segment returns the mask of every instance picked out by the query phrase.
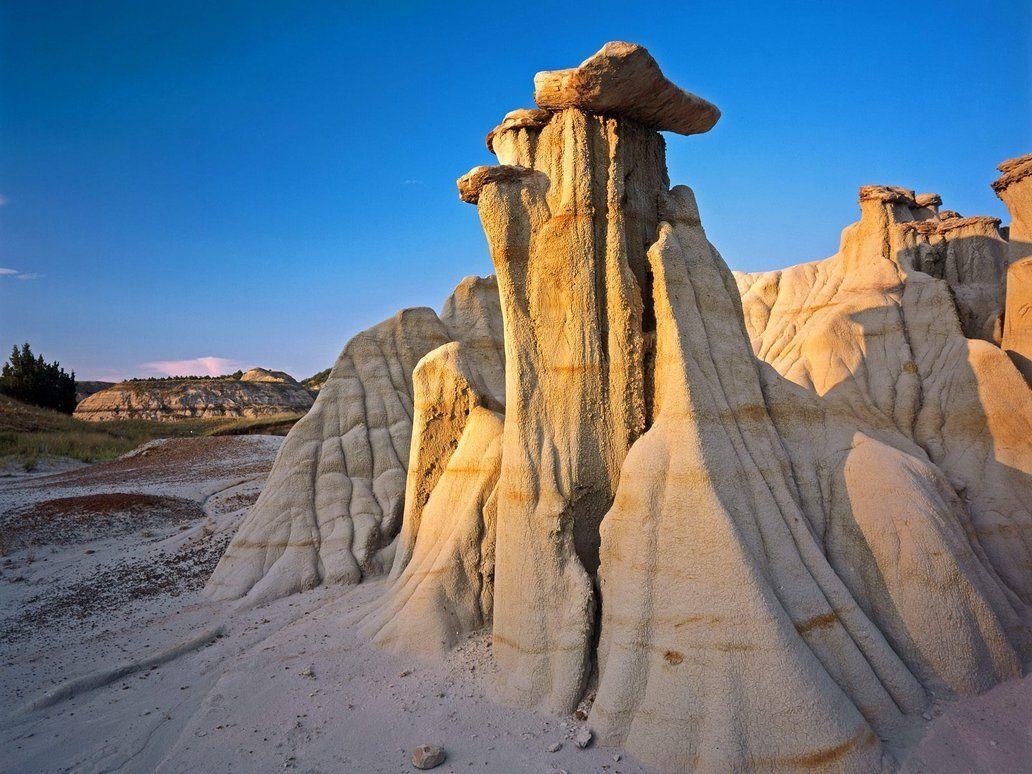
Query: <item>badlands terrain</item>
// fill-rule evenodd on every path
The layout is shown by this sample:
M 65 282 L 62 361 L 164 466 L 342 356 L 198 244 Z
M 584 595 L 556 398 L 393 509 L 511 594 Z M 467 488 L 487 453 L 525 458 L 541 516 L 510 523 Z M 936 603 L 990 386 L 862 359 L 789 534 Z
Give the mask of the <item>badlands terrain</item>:
M 171 378 L 130 380 L 108 386 L 87 395 L 76 406 L 74 416 L 82 420 L 96 422 L 132 419 L 159 421 L 180 421 L 186 419 L 253 418 L 306 412 L 315 401 L 311 392 L 285 372 L 254 367 L 237 378 L 232 376 L 208 378 Z
M 1032 480 L 1032 155 L 1002 163 L 994 186 L 1013 222 L 951 212 L 936 195 L 893 185 L 864 185 L 836 255 L 771 273 L 732 273 L 707 238 L 694 192 L 666 176 L 665 142 L 711 130 L 721 117 L 716 106 L 673 85 L 640 46 L 613 42 L 575 68 L 537 73 L 534 108 L 510 111 L 486 139 L 499 164 L 474 168 L 457 180 L 459 199 L 477 207 L 496 274 L 463 279 L 440 309 L 406 309 L 348 341 L 308 412 L 285 437 L 188 438 L 154 442 L 118 460 L 54 474 L 10 476 L 0 484 L 5 556 L 2 567 L 3 743 L 8 770 L 404 771 L 420 744 L 443 747 L 442 771 L 1032 771 Z

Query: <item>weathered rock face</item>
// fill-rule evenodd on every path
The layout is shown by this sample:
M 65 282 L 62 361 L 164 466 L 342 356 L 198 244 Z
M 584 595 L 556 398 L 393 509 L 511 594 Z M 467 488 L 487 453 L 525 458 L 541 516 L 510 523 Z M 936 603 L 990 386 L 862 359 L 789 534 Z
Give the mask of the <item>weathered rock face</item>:
M 185 419 L 248 418 L 305 412 L 313 405 L 312 394 L 285 373 L 253 369 L 267 374 L 280 373 L 287 379 L 248 379 L 244 378 L 139 380 L 119 383 L 88 396 L 77 405 L 74 417 L 89 421 L 103 421 L 127 419 L 142 419 L 158 421 L 176 421 Z
M 989 218 L 941 225 L 936 199 L 889 187 L 864 189 L 864 219 L 844 245 L 843 300 L 812 294 L 791 304 L 803 316 L 847 301 L 884 337 L 907 333 L 920 340 L 915 354 L 886 346 L 886 363 L 858 368 L 874 345 L 836 316 L 835 344 L 813 339 L 814 353 L 833 353 L 830 370 L 893 393 L 863 410 L 819 397 L 816 376 L 800 388 L 754 357 L 734 277 L 705 238 L 691 191 L 667 188 L 662 142 L 655 129 L 687 124 L 644 125 L 617 101 L 597 100 L 590 114 L 575 104 L 555 104 L 548 120 L 539 112 L 510 113 L 488 140 L 503 166 L 476 168 L 459 180 L 460 197 L 478 207 L 497 272 L 506 347 L 505 413 L 498 482 L 469 488 L 481 515 L 458 520 L 476 537 L 495 516 L 493 632 L 501 695 L 520 704 L 568 712 L 581 698 L 595 658 L 599 683 L 589 719 L 603 743 L 619 743 L 663 769 L 721 770 L 823 767 L 830 770 L 878 770 L 885 754 L 879 739 L 934 697 L 976 692 L 1019 673 L 1030 644 L 1022 598 L 1030 592 L 1020 507 L 1025 479 L 1004 469 L 1032 459 L 1023 431 L 1028 392 L 1000 349 L 965 337 L 962 324 L 988 339 L 999 311 L 1002 241 Z M 430 505 L 410 510 L 417 524 L 413 557 L 427 552 L 419 572 L 401 572 L 370 635 L 396 649 L 419 649 L 486 618 L 486 606 L 475 604 L 491 564 L 486 541 L 464 541 L 477 550 L 429 549 L 442 538 L 424 530 Z M 970 421 L 980 385 L 959 373 L 963 361 L 1003 396 L 980 423 Z M 629 94 L 639 71 L 602 50 L 591 62 Z M 442 396 L 445 416 L 469 416 L 467 390 L 428 390 Z M 407 606 L 414 589 L 461 603 Z M 910 320 L 901 322 L 894 294 L 906 297 Z M 467 569 L 437 582 L 441 566 Z M 432 504 L 441 485 L 423 477 Z M 919 215 L 932 227 L 902 228 Z M 941 401 L 925 406 L 924 383 Z M 1021 406 L 1008 417 L 999 409 L 1007 402 Z M 919 259 L 934 276 L 913 269 Z
M 702 132 L 716 121 L 716 108 L 670 84 L 643 48 L 611 43 L 575 70 L 538 75 L 537 110 L 513 111 L 487 138 L 501 165 L 476 168 L 457 182 L 462 200 L 477 204 L 498 281 L 460 285 L 439 319 L 428 310 L 362 334 L 348 345 L 312 412 L 287 440 L 268 487 L 212 579 L 213 593 L 262 600 L 323 582 L 347 580 L 391 567 L 389 591 L 360 623 L 370 640 L 393 650 L 428 654 L 453 646 L 463 633 L 491 624 L 500 696 L 526 706 L 567 713 L 584 698 L 591 674 L 598 680 L 588 720 L 602 744 L 620 744 L 662 769 L 878 771 L 894 765 L 882 742 L 932 699 L 975 693 L 1019 674 L 1032 649 L 1027 620 L 1032 593 L 1029 482 L 1032 478 L 1032 394 L 1008 357 L 992 343 L 1001 302 L 1002 245 L 993 219 L 963 219 L 939 209 L 938 197 L 883 186 L 861 190 L 861 221 L 846 230 L 838 256 L 778 272 L 735 277 L 706 238 L 692 191 L 668 185 L 662 131 Z M 361 400 L 337 387 L 363 371 Z M 392 412 L 368 410 L 386 396 L 412 413 Z M 405 432 L 388 447 L 371 443 L 389 428 Z M 354 503 L 359 490 L 375 494 L 376 508 Z M 358 357 L 368 335 L 379 354 Z
M 753 351 L 788 379 L 823 396 L 830 407 L 876 437 L 934 462 L 949 478 L 954 490 L 963 498 L 980 541 L 1000 573 L 1026 602 L 1032 601 L 1032 544 L 1025 538 L 1032 526 L 1032 396 L 1001 350 L 981 340 L 966 338 L 960 322 L 965 316 L 963 294 L 919 268 L 934 268 L 937 254 L 960 256 L 970 264 L 977 255 L 994 267 L 997 247 L 990 219 L 952 219 L 942 222 L 913 220 L 912 196 L 904 188 L 868 187 L 860 190 L 861 220 L 843 231 L 841 251 L 831 258 L 774 272 L 737 276 Z M 967 317 L 988 320 L 988 312 Z M 945 253 L 939 239 L 945 226 Z
M 413 369 L 423 356 L 458 336 L 483 361 L 497 360 L 494 369 L 500 373 L 501 341 L 491 342 L 492 323 L 482 318 L 498 316 L 495 280 L 468 277 L 446 304 L 442 320 L 430 308 L 407 309 L 351 339 L 321 389 L 312 410 L 297 423 L 285 440 L 264 490 L 208 583 L 207 592 L 218 599 L 248 596 L 248 602 L 259 603 L 322 584 L 357 583 L 365 576 L 389 571 L 393 558 L 391 543 L 401 528 L 412 427 Z
M 1009 234 L 1006 307 L 1002 345 L 1028 381 L 1032 386 L 1032 154 L 1003 162 L 998 168 L 1003 174 L 992 186 L 1007 207 L 1012 217 Z
M 496 149 L 524 173 L 485 184 L 479 195 L 479 208 L 498 277 L 507 349 L 506 416 L 498 505 L 494 653 L 511 685 L 508 693 L 525 704 L 567 709 L 579 699 L 590 670 L 589 638 L 594 625 L 595 603 L 590 576 L 598 565 L 598 526 L 611 502 L 625 453 L 646 425 L 645 364 L 647 321 L 643 319 L 642 287 L 649 287 L 644 254 L 658 221 L 656 192 L 667 187 L 660 135 L 637 124 L 569 109 L 555 114 L 550 123 L 526 143 L 528 154 L 510 140 L 511 130 L 493 138 Z M 540 615 L 527 616 L 527 609 L 541 610 Z
M 671 191 L 658 240 L 649 252 L 654 272 L 657 327 L 655 422 L 627 455 L 613 507 L 603 522 L 600 576 L 602 607 L 598 694 L 590 718 L 604 740 L 620 743 L 669 770 L 784 770 L 819 763 L 829 770 L 879 770 L 880 742 L 902 713 L 919 710 L 931 694 L 976 691 L 1021 671 L 1015 647 L 1028 645 L 1012 597 L 966 533 L 967 519 L 945 479 L 929 462 L 871 437 L 836 416 L 815 396 L 793 388 L 753 359 L 732 276 L 704 236 L 691 192 L 681 186 Z M 946 608 L 958 616 L 948 625 L 938 618 Z

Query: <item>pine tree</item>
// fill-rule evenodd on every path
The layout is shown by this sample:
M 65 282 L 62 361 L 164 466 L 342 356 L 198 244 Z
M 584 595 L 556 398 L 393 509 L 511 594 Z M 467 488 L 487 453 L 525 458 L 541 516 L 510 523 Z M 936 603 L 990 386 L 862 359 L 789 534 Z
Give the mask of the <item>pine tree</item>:
M 76 404 L 76 396 L 74 372 L 67 374 L 58 362 L 46 363 L 42 355 L 35 357 L 31 350 L 30 345 L 26 342 L 20 350 L 15 346 L 8 362 L 4 364 L 0 376 L 0 392 L 20 401 L 70 414 L 74 411 Z

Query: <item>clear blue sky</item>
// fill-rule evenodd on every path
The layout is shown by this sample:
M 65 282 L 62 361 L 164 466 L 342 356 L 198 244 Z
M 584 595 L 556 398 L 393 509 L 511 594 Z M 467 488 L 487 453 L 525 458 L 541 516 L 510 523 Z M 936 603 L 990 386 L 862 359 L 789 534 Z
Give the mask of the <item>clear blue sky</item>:
M 717 103 L 724 116 L 708 136 L 668 136 L 670 179 L 695 188 L 708 234 L 731 266 L 755 271 L 823 257 L 836 251 L 840 229 L 855 218 L 857 186 L 881 182 L 941 193 L 947 206 L 967 214 L 1007 215 L 989 187 L 999 160 L 1032 151 L 1032 25 L 1028 0 L 969 3 L 630 3 L 582 2 L 445 4 L 277 2 L 9 2 L 0 13 L 0 267 L 17 273 L 0 273 L 0 348 L 26 340 L 85 379 L 159 372 L 143 364 L 211 356 L 308 375 L 331 364 L 349 336 L 404 306 L 439 305 L 461 276 L 492 271 L 474 207 L 459 202 L 453 180 L 474 165 L 492 162 L 483 137 L 509 109 L 530 105 L 535 71 L 576 65 L 610 39 L 644 43 L 676 83 Z

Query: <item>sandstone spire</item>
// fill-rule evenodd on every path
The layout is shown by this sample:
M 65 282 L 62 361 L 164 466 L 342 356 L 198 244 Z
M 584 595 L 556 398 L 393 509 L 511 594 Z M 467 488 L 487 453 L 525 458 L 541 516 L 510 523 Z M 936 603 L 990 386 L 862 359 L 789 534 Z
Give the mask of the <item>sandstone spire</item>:
M 611 43 L 575 70 L 539 74 L 535 79 L 537 104 L 555 113 L 509 114 L 488 140 L 504 166 L 476 169 L 458 182 L 462 199 L 477 202 L 498 277 L 507 342 L 506 415 L 499 494 L 495 575 L 494 652 L 509 680 L 504 692 L 520 703 L 567 711 L 579 700 L 589 675 L 596 601 L 591 578 L 598 566 L 599 523 L 611 504 L 622 460 L 647 423 L 645 365 L 654 318 L 651 312 L 651 282 L 645 254 L 657 230 L 659 197 L 667 186 L 664 145 L 656 127 L 689 133 L 707 130 L 720 114 L 710 104 L 674 87 L 642 47 Z
M 501 164 L 475 168 L 457 181 L 461 199 L 477 206 L 498 278 L 460 286 L 440 317 L 419 309 L 351 341 L 312 412 L 288 437 L 266 489 L 211 581 L 213 592 L 259 600 L 308 586 L 392 569 L 387 592 L 360 622 L 369 640 L 396 650 L 432 654 L 455 645 L 465 632 L 491 626 L 501 698 L 561 713 L 584 701 L 601 744 L 622 744 L 651 765 L 670 770 L 876 770 L 893 767 L 887 740 L 931 701 L 976 693 L 1019 674 L 1032 649 L 1027 621 L 1032 594 L 1032 393 L 1011 361 L 997 345 L 1003 266 L 998 221 L 941 212 L 938 197 L 887 185 L 860 189 L 861 220 L 844 230 L 839 253 L 826 260 L 736 279 L 707 239 L 693 192 L 668 183 L 662 129 L 689 134 L 709 129 L 720 113 L 669 82 L 643 48 L 617 42 L 573 69 L 538 75 L 537 109 L 512 111 L 487 138 Z
M 499 280 L 506 351 L 506 411 L 497 488 L 493 631 L 503 697 L 521 704 L 568 711 L 581 696 L 597 655 L 598 693 L 589 718 L 605 743 L 620 743 L 662 768 L 718 770 L 803 766 L 814 760 L 842 770 L 878 768 L 884 753 L 878 739 L 934 695 L 976 692 L 1017 673 L 1030 642 L 1019 597 L 1032 591 L 1023 544 L 1003 535 L 1026 530 L 1021 476 L 1009 477 L 991 452 L 980 467 L 956 456 L 965 442 L 998 438 L 996 454 L 1021 467 L 1031 459 L 1019 426 L 998 411 L 973 434 L 960 423 L 977 391 L 950 374 L 942 386 L 947 405 L 925 406 L 922 389 L 941 382 L 941 348 L 959 357 L 965 341 L 950 290 L 999 283 L 995 223 L 969 223 L 988 243 L 984 250 L 951 252 L 947 228 L 904 234 L 896 225 L 934 215 L 939 202 L 904 189 L 872 186 L 861 190 L 862 221 L 843 242 L 844 283 L 871 282 L 883 295 L 872 306 L 853 296 L 875 331 L 898 329 L 900 311 L 890 300 L 919 252 L 946 280 L 915 273 L 909 307 L 918 353 L 904 339 L 856 395 L 856 411 L 841 411 L 756 364 L 733 277 L 705 238 L 691 191 L 668 188 L 660 129 L 708 128 L 708 121 L 676 121 L 672 114 L 718 115 L 667 82 L 641 54 L 619 44 L 608 46 L 575 70 L 538 75 L 536 99 L 552 116 L 533 111 L 510 113 L 488 138 L 502 166 L 476 168 L 458 181 L 461 199 L 477 204 Z M 935 454 L 975 497 L 971 515 L 922 446 L 932 432 L 937 417 Z M 971 328 L 984 331 L 999 298 L 971 292 Z M 986 368 L 1005 395 L 1015 389 L 1011 375 Z M 948 330 L 935 330 L 923 307 L 939 310 Z M 979 358 L 994 360 L 992 344 L 971 342 Z M 855 377 L 847 338 L 841 369 Z M 1006 508 L 989 512 L 989 487 Z M 592 654 L 596 615 L 602 626 L 597 653 Z M 988 556 L 975 532 L 992 545 Z
M 1008 160 L 999 165 L 1002 176 L 993 183 L 993 188 L 1006 205 L 1012 217 L 1009 233 L 1006 310 L 1004 316 L 1003 339 L 1002 345 L 1028 381 L 1032 385 L 1032 153 L 1024 156 Z

